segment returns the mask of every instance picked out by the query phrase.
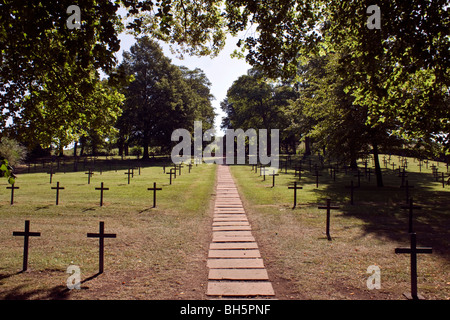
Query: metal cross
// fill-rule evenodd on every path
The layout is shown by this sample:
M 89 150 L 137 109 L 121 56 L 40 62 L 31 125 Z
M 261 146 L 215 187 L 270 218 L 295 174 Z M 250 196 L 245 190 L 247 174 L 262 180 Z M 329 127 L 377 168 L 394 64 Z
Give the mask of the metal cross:
M 293 189 L 294 191 L 294 204 L 293 209 L 297 208 L 296 207 L 297 201 L 297 190 L 302 189 L 303 189 L 302 187 L 298 187 L 296 181 L 294 181 L 294 187 L 288 187 L 288 189 Z
M 88 175 L 88 184 L 90 184 L 90 180 L 92 175 L 94 175 L 94 171 L 93 173 L 92 168 L 90 168 L 89 167 L 88 172 L 84 173 Z
M 162 190 L 162 188 L 156 188 L 156 182 L 154 182 L 153 187 L 154 188 L 148 188 L 149 192 L 151 190 L 153 190 L 153 208 L 157 207 L 156 206 L 156 191 L 158 190 Z
M 407 206 L 403 206 L 400 208 L 404 209 L 408 209 L 409 211 L 409 221 L 408 232 L 411 233 L 413 232 L 413 209 L 421 210 L 421 207 L 413 205 L 413 200 L 411 197 L 409 200 L 409 205 Z
M 330 242 L 332 240 L 330 234 L 330 210 L 333 209 L 339 209 L 339 207 L 335 206 L 331 206 L 331 199 L 327 199 L 327 205 L 325 206 L 319 206 L 318 209 L 325 209 L 327 210 L 326 227 L 326 232 L 327 238 Z
M 15 231 L 13 232 L 13 236 L 23 236 L 24 238 L 23 262 L 23 268 L 22 270 L 23 272 L 27 270 L 28 261 L 28 257 L 29 237 L 31 236 L 38 237 L 41 235 L 40 232 L 30 232 L 30 221 L 26 219 L 25 224 L 25 229 L 22 233 L 22 231 Z
M 90 238 L 99 238 L 99 273 L 103 273 L 104 269 L 104 238 L 116 238 L 116 234 L 105 234 L 104 231 L 104 222 L 100 220 L 99 227 L 99 233 L 87 233 L 87 237 Z
M 416 300 L 422 298 L 418 295 L 417 288 L 417 254 L 432 254 L 432 247 L 417 247 L 416 238 L 416 233 L 410 233 L 410 248 L 396 248 L 395 251 L 396 254 L 410 254 L 411 274 L 411 294 L 404 294 L 408 299 L 412 299 Z
M 13 205 L 14 203 L 14 191 L 15 189 L 19 189 L 19 187 L 15 187 L 15 186 L 13 183 L 12 186 L 6 187 L 6 189 L 11 189 L 11 199 L 10 204 Z
M 64 187 L 60 187 L 59 182 L 58 180 L 57 185 L 56 187 L 51 187 L 51 189 L 56 189 L 56 205 L 60 204 L 59 203 L 59 190 L 63 190 L 65 189 Z
M 103 206 L 103 191 L 105 190 L 109 190 L 109 188 L 104 188 L 104 184 L 105 183 L 101 182 L 101 187 L 99 188 L 95 188 L 95 190 L 99 190 L 101 191 L 100 198 L 100 206 Z

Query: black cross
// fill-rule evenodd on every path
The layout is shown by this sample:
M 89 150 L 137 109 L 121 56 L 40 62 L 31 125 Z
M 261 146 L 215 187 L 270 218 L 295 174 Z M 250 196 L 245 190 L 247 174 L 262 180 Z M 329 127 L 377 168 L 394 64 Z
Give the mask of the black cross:
M 366 160 L 364 160 L 363 165 L 364 163 L 364 167 L 365 175 L 366 175 L 368 167 L 368 161 Z
M 294 181 L 294 187 L 288 187 L 288 189 L 293 189 L 294 191 L 294 204 L 293 209 L 297 208 L 296 207 L 297 201 L 297 190 L 299 189 L 303 189 L 302 187 L 298 187 L 296 181 Z
M 87 237 L 90 238 L 99 238 L 99 273 L 103 273 L 104 267 L 104 238 L 116 238 L 116 234 L 105 234 L 104 231 L 104 222 L 100 220 L 99 227 L 99 233 L 87 233 Z
M 301 178 L 301 171 L 303 171 L 302 167 L 300 164 L 299 166 L 295 166 L 294 169 L 294 176 L 298 176 L 297 175 L 298 172 L 299 181 Z
M 172 183 L 172 175 L 175 175 L 176 177 L 176 170 L 173 168 L 170 169 L 170 171 L 171 172 L 165 173 L 170 175 L 170 186 Z
M 41 235 L 40 232 L 30 232 L 30 221 L 26 219 L 25 224 L 25 228 L 24 232 L 19 231 L 15 231 L 13 232 L 13 236 L 24 236 L 24 240 L 23 261 L 23 268 L 22 270 L 23 272 L 27 270 L 28 261 L 28 257 L 29 237 L 31 236 L 38 237 Z
M 95 190 L 99 190 L 101 191 L 100 198 L 100 206 L 103 206 L 103 191 L 105 190 L 109 190 L 109 188 L 104 188 L 104 184 L 105 183 L 101 182 L 101 187 L 99 188 L 95 188 Z
M 263 181 L 265 181 L 266 171 L 267 169 L 266 168 L 261 166 L 260 169 L 260 177 L 262 172 L 263 177 Z
M 59 182 L 58 180 L 57 185 L 56 187 L 51 187 L 51 189 L 56 189 L 56 205 L 60 204 L 59 203 L 59 190 L 63 190 L 65 189 L 64 187 L 60 187 Z
M 175 169 L 178 169 L 178 175 L 181 176 L 181 168 L 184 166 L 180 164 L 176 165 L 175 164 Z
M 317 168 L 315 171 L 315 174 L 312 175 L 316 177 L 316 188 L 318 188 L 319 182 L 319 176 L 323 176 L 320 174 L 319 175 Z
M 405 182 L 405 179 L 407 176 L 405 169 L 402 170 L 404 171 L 399 171 L 399 175 L 397 176 L 401 177 L 401 187 L 403 187 Z
M 336 178 L 336 168 L 335 168 L 331 166 L 330 169 L 330 175 L 333 179 L 334 182 Z
M 413 232 L 413 209 L 421 210 L 421 207 L 413 205 L 413 199 L 411 198 L 410 197 L 408 206 L 403 206 L 400 208 L 404 209 L 408 209 L 409 211 L 409 221 L 408 232 L 411 233 Z
M 51 167 L 49 172 L 46 173 L 50 175 L 50 180 L 49 178 L 50 185 L 52 182 L 52 177 L 54 173 L 53 168 L 54 167 Z
M 188 173 L 192 172 L 191 171 L 192 166 L 193 167 L 192 163 L 189 163 L 188 166 L 189 169 Z
M 360 179 L 362 176 L 361 172 L 358 170 L 356 175 L 353 176 L 358 178 L 358 183 L 357 187 L 360 187 Z
M 127 174 L 128 176 L 128 184 L 130 184 L 130 176 L 133 174 L 130 168 L 128 168 L 128 171 L 123 174 Z
M 404 158 L 402 161 L 402 167 L 406 169 L 408 166 L 408 162 L 407 158 Z
M 420 159 L 418 164 L 419 168 L 419 172 L 421 172 L 421 168 L 423 165 Z
M 417 288 L 417 254 L 432 254 L 432 247 L 417 247 L 416 238 L 416 233 L 410 233 L 410 248 L 396 248 L 395 251 L 396 254 L 410 254 L 411 268 L 410 267 L 411 273 L 411 294 L 404 294 L 408 299 L 412 299 L 416 300 L 422 298 L 418 295 Z
M 436 173 L 437 167 L 433 164 L 431 167 L 433 176 L 436 178 Z
M 410 186 L 408 181 L 407 179 L 404 186 L 401 186 L 401 188 L 404 187 L 406 192 L 406 203 L 408 204 L 410 200 L 409 196 L 410 194 L 409 190 L 410 188 L 414 188 L 414 186 Z
M 353 180 L 351 180 L 351 185 L 349 186 L 345 186 L 345 188 L 350 188 L 351 192 L 351 196 L 350 203 L 352 206 L 354 203 L 354 189 L 358 188 L 359 187 L 354 186 Z
M 92 175 L 94 175 L 94 171 L 93 173 L 92 168 L 90 168 L 89 167 L 88 172 L 84 173 L 88 175 L 88 184 L 90 184 L 90 180 Z
M 10 186 L 5 188 L 7 189 L 11 189 L 11 202 L 10 202 L 12 206 L 14 203 L 14 191 L 15 189 L 19 189 L 19 187 L 15 187 L 15 185 L 13 184 Z
M 327 199 L 327 205 L 325 206 L 319 206 L 318 209 L 325 209 L 327 210 L 326 227 L 326 232 L 327 238 L 330 242 L 332 240 L 330 234 L 330 210 L 333 209 L 339 209 L 339 207 L 335 206 L 331 206 L 331 199 Z
M 158 190 L 162 190 L 162 188 L 156 188 L 156 182 L 154 182 L 153 187 L 154 188 L 148 188 L 148 190 L 153 190 L 153 208 L 157 207 L 156 206 L 156 191 Z
M 261 164 L 258 165 L 260 166 L 258 166 L 260 170 L 260 177 L 262 175 L 261 170 L 263 170 L 264 169 L 265 171 L 265 167 Z
M 281 165 L 282 168 L 284 165 L 285 173 L 286 175 L 287 173 L 287 169 L 288 165 L 287 161 L 283 161 Z
M 275 176 L 279 176 L 279 174 L 275 174 L 275 170 L 274 169 L 272 174 L 268 174 L 273 177 L 273 180 L 272 187 L 275 187 Z

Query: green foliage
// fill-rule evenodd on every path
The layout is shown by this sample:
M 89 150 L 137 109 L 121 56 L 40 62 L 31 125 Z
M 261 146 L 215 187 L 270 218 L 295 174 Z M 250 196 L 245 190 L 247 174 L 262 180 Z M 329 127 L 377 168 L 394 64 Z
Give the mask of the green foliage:
M 140 2 L 134 1 L 122 1 L 128 9 L 128 14 L 135 20 L 127 26 L 137 34 L 145 34 L 170 44 L 174 53 L 178 53 L 181 58 L 184 54 L 204 56 L 208 55 L 212 56 L 216 56 L 225 45 L 226 34 L 225 23 L 222 11 L 222 1 L 212 0 L 197 1 L 185 0 L 165 0 L 154 3 L 153 1 L 145 0 Z
M 250 129 L 280 129 L 280 141 L 286 148 L 291 147 L 295 153 L 295 146 L 300 137 L 300 133 L 292 122 L 289 103 L 297 98 L 297 94 L 293 88 L 289 85 L 280 83 L 276 84 L 263 80 L 260 74 L 255 70 L 250 70 L 248 75 L 244 75 L 238 78 L 232 85 L 227 92 L 227 96 L 225 100 L 221 102 L 221 108 L 226 114 L 222 122 L 222 128 L 227 129 L 243 129 L 244 131 Z
M 117 122 L 117 127 L 120 131 L 121 142 L 137 143 L 144 148 L 143 158 L 149 158 L 148 146 L 161 146 L 164 151 L 168 151 L 172 143 L 171 138 L 172 133 L 175 129 L 182 128 L 193 131 L 194 120 L 202 120 L 207 129 L 213 125 L 215 115 L 211 104 L 212 96 L 209 90 L 210 83 L 202 71 L 198 69 L 191 71 L 186 68 L 180 68 L 171 64 L 169 59 L 165 57 L 159 45 L 148 37 L 138 38 L 136 44 L 130 48 L 130 52 L 125 52 L 123 63 L 119 68 L 123 69 L 127 75 L 132 76 L 134 80 L 128 85 L 124 91 L 126 98 L 123 114 Z
M 120 111 L 122 97 L 112 88 L 101 82 L 97 70 L 102 69 L 107 72 L 111 70 L 115 63 L 114 53 L 120 49 L 117 33 L 121 28 L 121 22 L 116 13 L 118 5 L 107 0 L 95 1 L 87 0 L 76 3 L 81 7 L 81 29 L 69 30 L 66 25 L 66 19 L 70 16 L 65 12 L 73 2 L 65 0 L 41 2 L 3 1 L 0 21 L 0 42 L 4 44 L 1 51 L 0 70 L 0 82 L 2 115 L 0 129 L 11 131 L 31 148 L 40 145 L 45 148 L 55 144 L 61 148 L 91 131 L 106 132 L 110 129 Z
M 447 0 L 380 1 L 381 30 L 367 28 L 367 10 L 372 1 L 274 0 L 261 1 L 247 0 L 165 0 L 156 2 L 149 0 L 83 0 L 76 3 L 82 10 L 81 30 L 70 30 L 66 27 L 67 7 L 73 3 L 68 0 L 45 2 L 4 0 L 0 14 L 0 41 L 3 45 L 0 54 L 0 123 L 0 129 L 12 131 L 24 141 L 45 146 L 53 144 L 65 145 L 84 136 L 103 136 L 109 133 L 110 124 L 120 113 L 121 96 L 117 94 L 118 86 L 124 85 L 131 75 L 142 76 L 143 72 L 125 70 L 125 65 L 116 69 L 114 53 L 119 50 L 118 34 L 124 27 L 117 12 L 119 5 L 124 5 L 130 22 L 126 27 L 136 34 L 144 34 L 169 43 L 178 54 L 215 56 L 223 48 L 227 34 L 241 35 L 236 56 L 243 56 L 262 75 L 275 79 L 285 79 L 301 87 L 306 85 L 301 69 L 313 59 L 337 53 L 339 58 L 334 70 L 340 83 L 338 100 L 343 99 L 367 111 L 364 122 L 360 124 L 407 140 L 410 144 L 425 145 L 440 144 L 440 152 L 450 152 L 449 86 L 450 82 L 449 37 L 450 18 Z M 155 99 L 151 105 L 144 100 L 131 101 L 139 96 L 132 88 L 144 85 L 138 79 L 128 88 L 127 104 L 146 106 L 146 113 L 125 112 L 118 124 L 121 133 L 120 140 L 139 140 L 142 145 L 167 143 L 173 125 L 183 126 L 194 119 L 204 119 L 209 125 L 213 116 L 208 97 L 198 85 L 209 86 L 201 72 L 176 69 L 165 61 L 168 76 L 157 79 L 151 89 L 155 96 L 165 94 L 167 99 Z M 288 103 L 267 107 L 275 100 L 264 95 L 269 88 L 245 83 L 250 89 L 252 108 L 229 100 L 223 102 L 232 117 L 225 120 L 228 127 L 240 122 L 246 126 L 278 126 L 286 129 L 286 140 L 293 139 L 320 119 L 302 116 L 295 121 L 291 119 L 300 108 Z M 109 86 L 114 89 L 105 91 L 96 72 L 100 69 L 111 75 Z M 165 117 L 162 105 L 170 114 L 177 113 L 177 118 Z M 281 88 L 280 97 L 290 92 Z M 153 130 L 145 130 L 144 121 Z M 15 124 L 8 129 L 7 122 Z M 249 120 L 242 120 L 247 113 Z
M 16 140 L 6 137 L 2 137 L 0 144 L 0 157 L 7 161 L 5 165 L 7 166 L 9 165 L 13 167 L 21 163 L 21 161 L 25 159 L 26 155 L 26 148 L 19 144 Z
M 348 47 L 347 55 L 341 61 L 342 66 L 340 74 L 346 78 L 351 79 L 347 85 L 347 89 L 354 98 L 357 104 L 368 108 L 368 124 L 380 124 L 391 121 L 397 121 L 398 126 L 392 133 L 413 143 L 439 141 L 445 149 L 449 148 L 449 129 L 450 117 L 448 111 L 450 75 L 450 63 L 448 59 L 450 46 L 448 34 L 450 23 L 447 1 L 432 1 L 416 0 L 414 1 L 393 1 L 380 3 L 382 18 L 381 30 L 373 30 L 363 27 L 366 19 L 365 10 L 369 5 L 369 1 L 358 1 L 339 4 L 333 1 L 328 7 L 330 24 L 326 31 L 329 50 L 340 51 Z
M 9 165 L 7 160 L 6 159 L 2 159 L 0 163 L 0 174 L 8 179 L 8 183 L 12 184 L 16 183 L 15 182 L 16 177 L 13 172 L 13 168 Z

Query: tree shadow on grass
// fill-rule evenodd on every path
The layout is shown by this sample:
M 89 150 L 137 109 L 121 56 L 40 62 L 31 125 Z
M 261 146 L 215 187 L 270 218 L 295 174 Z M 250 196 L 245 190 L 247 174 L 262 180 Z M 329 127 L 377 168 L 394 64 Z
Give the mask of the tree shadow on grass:
M 41 300 L 64 300 L 68 298 L 69 292 L 67 288 L 61 285 L 56 286 L 50 289 L 39 289 L 27 291 L 23 290 L 26 285 L 19 285 L 12 289 L 4 296 L 3 300 L 28 300 L 32 299 L 37 298 Z
M 39 289 L 27 290 L 25 283 L 20 285 L 16 286 L 5 293 L 2 292 L 3 300 L 31 300 L 35 299 L 42 300 L 67 300 L 70 296 L 71 289 L 68 289 L 67 286 L 60 285 L 46 289 Z M 81 284 L 84 284 L 98 277 L 102 273 L 97 273 L 81 281 Z M 23 272 L 16 272 L 18 273 L 6 274 L 0 274 L 0 280 L 12 277 L 20 274 Z M 81 289 L 88 289 L 88 287 L 83 287 L 82 285 Z
M 365 234 L 373 234 L 407 244 L 409 243 L 408 225 L 409 210 L 401 208 L 406 205 L 406 188 L 400 187 L 401 179 L 391 170 L 387 170 L 384 175 L 385 187 L 377 188 L 374 177 L 369 183 L 367 179 L 361 179 L 361 186 L 354 190 L 354 205 L 350 205 L 350 189 L 344 186 L 349 186 L 352 178 L 356 186 L 354 175 L 342 176 L 334 182 L 328 177 L 322 179 L 318 189 L 313 189 L 320 203 L 325 203 L 327 198 L 331 199 L 333 204 L 340 206 L 340 210 L 345 217 L 351 217 L 359 219 L 365 222 L 362 226 Z M 443 256 L 446 260 L 450 260 L 450 250 L 449 246 L 450 238 L 450 192 L 436 189 L 437 185 L 429 174 L 415 173 L 408 173 L 408 185 L 414 187 L 409 190 L 409 196 L 413 198 L 414 204 L 422 208 L 413 210 L 413 231 L 417 233 L 418 245 L 433 247 L 433 253 Z M 315 183 L 314 176 L 312 180 L 310 177 L 308 183 Z

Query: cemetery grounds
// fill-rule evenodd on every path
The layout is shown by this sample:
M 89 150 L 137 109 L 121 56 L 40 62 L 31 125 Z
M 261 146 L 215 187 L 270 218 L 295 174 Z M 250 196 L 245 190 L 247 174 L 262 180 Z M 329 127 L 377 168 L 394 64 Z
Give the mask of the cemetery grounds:
M 10 193 L 6 180 L 1 182 L 0 213 L 0 299 L 148 299 L 152 300 L 185 299 L 206 299 L 208 246 L 210 242 L 216 165 L 194 165 L 190 174 L 185 166 L 169 186 L 169 176 L 164 171 L 162 162 L 142 163 L 141 173 L 136 169 L 128 185 L 126 171 L 131 167 L 137 167 L 140 162 L 132 160 L 106 159 L 99 157 L 95 163 L 78 163 L 78 172 L 72 172 L 73 164 L 67 160 L 67 172 L 63 174 L 61 166 L 49 183 L 49 165 L 24 168 L 17 178 L 14 205 L 10 206 Z M 339 169 L 334 179 L 326 167 L 320 169 L 319 186 L 306 164 L 300 180 L 294 174 L 293 166 L 298 159 L 294 157 L 287 170 L 281 169 L 272 188 L 272 177 L 263 177 L 248 165 L 236 165 L 231 168 L 276 295 L 275 299 L 403 299 L 402 293 L 410 291 L 409 255 L 394 254 L 395 247 L 409 247 L 408 224 L 408 211 L 400 208 L 405 204 L 405 189 L 400 187 L 398 171 L 382 164 L 384 187 L 377 189 L 372 167 L 371 180 L 364 176 L 354 194 L 354 205 L 350 205 L 350 191 L 346 188 L 352 179 L 357 184 L 355 173 Z M 433 178 L 431 167 L 435 160 L 419 169 L 417 160 L 407 157 L 410 195 L 421 210 L 414 210 L 414 226 L 419 246 L 433 247 L 433 254 L 418 254 L 418 290 L 426 299 L 450 299 L 449 227 L 450 187 Z M 116 239 L 105 239 L 105 272 L 98 275 L 98 240 L 85 237 L 88 232 L 97 232 L 99 221 L 105 221 L 105 232 L 118 234 Z M 25 220 L 30 220 L 30 230 L 42 233 L 40 237 L 30 237 L 28 272 L 21 272 L 23 237 L 12 237 L 12 231 L 23 231 Z M 66 285 L 69 275 L 66 271 L 70 265 L 80 266 L 81 290 L 69 290 Z M 328 197 L 339 208 L 331 211 L 330 231 L 332 242 L 325 235 L 325 211 L 317 208 L 325 203 Z M 381 289 L 367 288 L 367 268 L 374 265 L 380 268 Z M 157 192 L 157 207 L 152 209 L 153 191 L 148 191 L 155 181 L 163 190 Z M 293 209 L 293 190 L 288 189 L 296 180 L 303 189 L 297 191 L 297 207 Z M 60 191 L 60 204 L 55 206 L 55 187 L 58 180 L 65 189 Z M 100 182 L 110 189 L 104 192 L 104 205 L 99 207 Z M 86 173 L 90 165 L 95 172 L 89 184 Z M 393 155 L 390 163 L 399 166 L 401 159 Z M 439 163 L 438 170 L 446 173 L 445 163 Z M 360 160 L 359 169 L 364 171 L 364 164 Z M 320 163 L 313 156 L 312 163 Z

